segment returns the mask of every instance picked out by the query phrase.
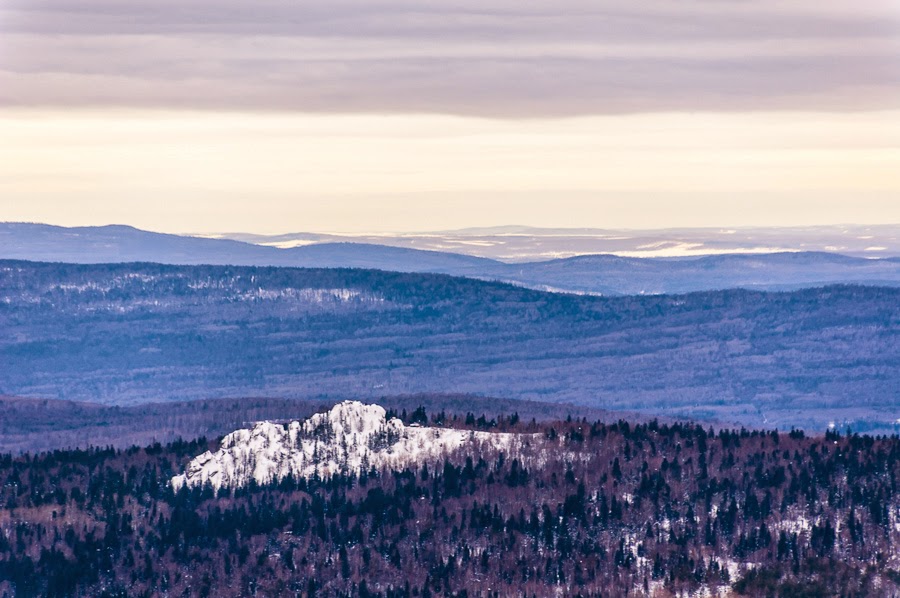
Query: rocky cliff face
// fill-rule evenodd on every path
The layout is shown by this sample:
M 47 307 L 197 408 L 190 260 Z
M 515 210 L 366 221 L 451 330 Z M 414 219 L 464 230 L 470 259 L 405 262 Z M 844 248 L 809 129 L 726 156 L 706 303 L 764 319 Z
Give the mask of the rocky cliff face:
M 224 437 L 220 449 L 214 453 L 207 451 L 191 461 L 184 474 L 176 476 L 170 481 L 175 488 L 200 486 L 209 483 L 213 488 L 246 486 L 252 479 L 261 484 L 280 480 L 290 475 L 296 477 L 328 476 L 339 473 L 355 475 L 372 467 L 398 469 L 434 460 L 461 448 L 510 452 L 533 437 L 516 434 L 481 432 L 432 427 L 406 426 L 397 418 L 387 418 L 385 409 L 377 405 L 365 405 L 356 401 L 344 401 L 327 412 L 316 414 L 304 421 L 292 421 L 288 423 L 260 422 L 249 429 L 238 430 Z

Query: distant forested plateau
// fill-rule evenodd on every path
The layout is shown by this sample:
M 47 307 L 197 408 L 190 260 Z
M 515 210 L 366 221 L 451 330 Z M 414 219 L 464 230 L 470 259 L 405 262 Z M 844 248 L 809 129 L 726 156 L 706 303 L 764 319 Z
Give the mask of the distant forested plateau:
M 0 394 L 121 405 L 228 397 L 268 397 L 329 400 L 364 399 L 419 393 L 452 393 L 538 401 L 783 430 L 794 428 L 896 432 L 900 389 L 900 289 L 859 286 L 834 286 L 785 292 L 734 290 L 651 296 L 597 297 L 541 292 L 505 284 L 434 274 L 397 273 L 357 269 L 315 269 L 137 264 L 79 265 L 0 261 Z

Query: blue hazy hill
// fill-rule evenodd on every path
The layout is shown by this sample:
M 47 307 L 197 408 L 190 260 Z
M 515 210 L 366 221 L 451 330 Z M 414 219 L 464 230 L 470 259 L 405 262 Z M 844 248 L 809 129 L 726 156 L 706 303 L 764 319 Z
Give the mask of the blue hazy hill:
M 0 394 L 119 404 L 226 397 L 260 396 L 317 399 L 368 399 L 414 393 L 457 393 L 580 405 L 603 409 L 784 428 L 852 424 L 854 430 L 894 430 L 900 396 L 900 289 L 846 285 L 784 292 L 721 290 L 675 295 L 597 297 L 543 292 L 506 284 L 428 273 L 400 273 L 360 269 L 313 269 L 137 264 L 87 265 L 0 261 Z
M 874 286 L 900 286 L 900 258 L 869 259 L 822 252 L 788 252 L 764 254 L 735 254 L 673 258 L 634 258 L 611 255 L 589 255 L 555 260 L 511 263 L 456 253 L 421 250 L 368 243 L 326 242 L 285 249 L 226 239 L 203 238 L 149 232 L 126 226 L 67 228 L 38 224 L 0 223 L 0 259 L 77 263 L 114 263 L 147 262 L 180 265 L 211 265 L 364 268 L 403 272 L 432 272 L 507 282 L 538 289 L 610 295 L 681 293 L 714 289 L 743 288 L 766 290 L 786 290 L 835 284 L 860 284 Z

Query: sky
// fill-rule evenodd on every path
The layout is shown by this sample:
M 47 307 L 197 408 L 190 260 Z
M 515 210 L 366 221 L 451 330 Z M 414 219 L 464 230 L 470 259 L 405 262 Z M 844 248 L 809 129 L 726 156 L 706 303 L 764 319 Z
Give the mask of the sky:
M 900 4 L 894 0 L 644 0 L 638 3 L 603 0 L 246 0 L 5 0 L 0 3 L 0 221 L 35 221 L 66 225 L 121 223 L 167 232 L 415 231 L 509 224 L 562 227 L 651 228 L 694 226 L 777 226 L 852 223 L 900 223 Z

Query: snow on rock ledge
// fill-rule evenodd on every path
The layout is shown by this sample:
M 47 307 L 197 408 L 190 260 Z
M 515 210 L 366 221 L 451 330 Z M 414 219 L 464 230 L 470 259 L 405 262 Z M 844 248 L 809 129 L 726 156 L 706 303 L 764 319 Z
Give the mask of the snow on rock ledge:
M 327 412 L 316 414 L 304 421 L 292 421 L 287 425 L 265 421 L 255 424 L 253 428 L 238 430 L 224 437 L 220 449 L 214 453 L 207 451 L 191 461 L 184 474 L 173 477 L 171 483 L 174 488 L 199 486 L 209 483 L 213 488 L 245 486 L 252 480 L 262 485 L 292 475 L 297 478 L 324 477 L 339 473 L 355 475 L 371 467 L 399 469 L 433 459 L 470 444 L 486 444 L 495 449 L 507 452 L 517 447 L 518 434 L 481 432 L 430 427 L 405 426 L 398 418 L 387 419 L 385 409 L 377 405 L 365 405 L 356 401 L 344 401 Z

